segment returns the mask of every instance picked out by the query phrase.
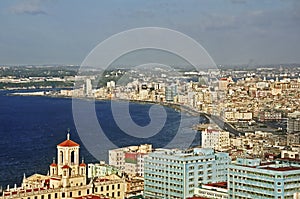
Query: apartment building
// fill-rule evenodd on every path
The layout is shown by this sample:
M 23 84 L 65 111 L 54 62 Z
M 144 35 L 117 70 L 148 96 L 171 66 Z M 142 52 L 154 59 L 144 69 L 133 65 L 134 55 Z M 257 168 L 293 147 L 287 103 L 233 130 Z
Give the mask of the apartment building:
M 145 158 L 144 191 L 145 198 L 152 199 L 164 198 L 175 199 L 184 199 L 193 196 L 195 188 L 205 184 L 217 182 L 223 182 L 227 180 L 227 169 L 231 159 L 227 153 L 214 153 L 214 149 L 194 148 L 186 150 L 172 149 L 160 149 L 150 154 Z
M 295 195 L 299 192 L 300 188 L 300 167 L 298 164 L 294 164 L 285 162 L 277 161 L 263 164 L 260 159 L 249 159 L 237 158 L 235 163 L 230 164 L 229 169 L 228 182 L 229 194 L 229 198 L 235 199 L 250 198 L 265 199 L 269 198 L 276 199 L 293 199 Z
M 150 152 L 152 152 L 152 145 L 146 144 L 138 146 L 129 146 L 127 147 L 110 150 L 109 151 L 109 165 L 111 165 L 132 176 L 143 176 L 144 174 L 144 157 Z
M 229 132 L 220 130 L 218 129 L 214 129 L 210 127 L 209 127 L 202 131 L 201 138 L 202 141 L 201 144 L 203 148 L 212 148 L 216 150 L 221 151 L 227 149 L 230 145 Z

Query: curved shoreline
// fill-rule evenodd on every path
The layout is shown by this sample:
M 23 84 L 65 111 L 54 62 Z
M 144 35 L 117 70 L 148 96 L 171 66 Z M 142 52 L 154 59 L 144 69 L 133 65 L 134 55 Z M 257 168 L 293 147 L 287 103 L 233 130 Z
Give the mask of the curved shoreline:
M 18 93 L 10 93 L 6 95 L 10 95 L 29 96 L 40 97 L 61 98 L 68 98 L 85 100 L 104 101 L 128 101 L 133 103 L 148 104 L 158 104 L 164 106 L 169 107 L 175 110 L 176 111 L 180 111 L 188 114 L 192 116 L 201 116 L 203 117 L 208 121 L 203 123 L 209 123 L 212 121 L 221 129 L 227 131 L 236 136 L 244 135 L 244 132 L 241 132 L 234 128 L 230 123 L 223 121 L 223 119 L 217 116 L 208 114 L 206 113 L 195 110 L 188 106 L 176 103 L 166 102 L 159 102 L 144 100 L 123 99 L 105 98 L 82 97 L 78 97 L 59 95 L 48 94 L 38 95 L 22 94 L 26 92 L 22 92 Z
M 20 92 L 8 93 L 5 95 L 18 96 L 28 96 L 41 97 L 60 98 L 77 99 L 86 100 L 105 101 L 128 101 L 133 103 L 148 104 L 156 104 L 172 108 L 177 111 L 181 111 L 189 114 L 193 116 L 197 116 L 199 115 L 204 117 L 209 120 L 209 115 L 205 113 L 195 110 L 188 106 L 176 103 L 168 102 L 158 102 L 147 100 L 142 100 L 126 99 L 108 98 L 104 98 L 84 97 L 78 97 L 50 94 L 41 94 L 44 92 L 48 92 L 44 90 L 35 90 L 37 91 L 30 90 L 34 92 Z

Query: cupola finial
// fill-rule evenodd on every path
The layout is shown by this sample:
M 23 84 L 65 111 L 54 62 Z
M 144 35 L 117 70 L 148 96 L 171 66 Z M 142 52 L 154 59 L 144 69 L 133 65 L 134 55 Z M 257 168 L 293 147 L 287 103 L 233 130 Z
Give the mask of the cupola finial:
M 70 129 L 68 127 L 67 133 L 68 131 L 67 136 L 67 140 L 70 140 Z

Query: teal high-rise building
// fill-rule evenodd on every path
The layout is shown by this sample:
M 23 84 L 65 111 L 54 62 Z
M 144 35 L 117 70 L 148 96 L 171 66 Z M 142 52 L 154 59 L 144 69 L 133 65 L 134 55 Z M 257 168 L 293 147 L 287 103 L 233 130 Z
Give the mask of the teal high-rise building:
M 203 184 L 218 182 L 223 182 L 227 181 L 228 167 L 230 160 L 228 153 L 214 153 L 214 149 L 194 148 L 189 150 L 169 149 L 160 149 L 151 153 L 145 158 L 144 173 L 144 197 L 150 199 L 184 199 L 193 196 L 195 187 L 199 187 Z
M 299 198 L 295 195 L 300 192 L 300 165 L 291 162 L 287 162 L 277 161 L 269 163 L 261 163 L 260 159 L 245 159 L 239 158 L 229 166 L 228 184 L 229 192 L 229 198 L 234 199 L 253 199 L 251 198 L 260 199 L 288 199 Z

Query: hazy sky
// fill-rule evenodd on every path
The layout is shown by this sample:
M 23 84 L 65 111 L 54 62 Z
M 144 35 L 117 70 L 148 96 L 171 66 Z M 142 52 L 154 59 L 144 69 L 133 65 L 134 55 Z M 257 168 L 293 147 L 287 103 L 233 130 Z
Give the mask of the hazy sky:
M 44 64 L 48 63 L 71 64 L 80 64 L 89 52 L 100 42 L 112 35 L 133 28 L 151 26 L 158 26 L 173 29 L 184 33 L 198 41 L 208 52 L 217 64 L 247 64 L 296 63 L 300 63 L 300 0 L 294 0 L 79 0 L 0 0 L 0 64 Z

